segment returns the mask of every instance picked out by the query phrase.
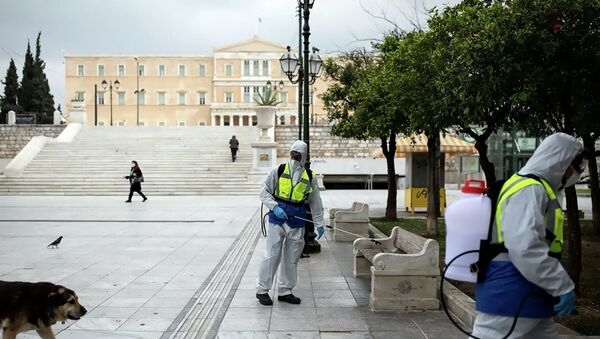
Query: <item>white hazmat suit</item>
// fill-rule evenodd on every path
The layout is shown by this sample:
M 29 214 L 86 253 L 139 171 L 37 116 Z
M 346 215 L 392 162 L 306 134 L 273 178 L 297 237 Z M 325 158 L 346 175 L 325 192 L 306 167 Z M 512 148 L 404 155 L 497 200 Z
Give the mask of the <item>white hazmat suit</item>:
M 493 261 L 510 261 L 526 280 L 538 286 L 549 295 L 557 297 L 573 291 L 574 284 L 558 259 L 548 256 L 549 246 L 545 240 L 546 226 L 544 218 L 549 200 L 547 193 L 542 185 L 532 185 L 523 188 L 505 200 L 501 217 L 502 232 L 505 246 L 509 252 L 499 254 Z M 558 192 L 562 187 L 563 176 L 573 161 L 583 150 L 582 146 L 574 137 L 561 133 L 556 133 L 546 138 L 536 150 L 525 166 L 519 171 L 520 175 L 532 174 L 547 181 L 554 192 Z M 485 339 L 503 338 L 509 331 L 513 322 L 513 317 L 502 316 L 478 311 L 474 326 L 473 335 Z M 558 338 L 557 330 L 552 318 L 534 318 L 520 317 L 510 338 Z
M 267 242 L 266 251 L 259 268 L 257 283 L 257 294 L 268 293 L 272 286 L 275 273 L 279 266 L 278 296 L 290 295 L 297 282 L 297 265 L 304 247 L 304 227 L 292 228 L 286 222 L 279 226 L 268 221 L 267 230 Z M 274 198 L 274 194 L 279 181 L 278 172 L 278 166 L 268 174 L 260 194 L 261 201 L 269 210 L 273 210 L 278 204 Z M 311 211 L 315 229 L 324 226 L 323 214 L 323 207 L 319 192 L 317 179 L 313 177 L 311 184 L 313 190 L 307 198 Z M 289 160 L 288 164 L 291 171 L 292 182 L 294 186 L 298 183 L 303 173 L 307 155 L 307 145 L 301 141 L 297 141 L 292 144 L 290 152 L 295 151 L 301 153 L 302 161 Z

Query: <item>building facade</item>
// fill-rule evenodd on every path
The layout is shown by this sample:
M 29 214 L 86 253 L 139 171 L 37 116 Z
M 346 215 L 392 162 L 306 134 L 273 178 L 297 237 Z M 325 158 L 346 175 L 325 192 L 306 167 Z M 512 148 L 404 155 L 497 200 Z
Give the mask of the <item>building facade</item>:
M 74 101 L 86 103 L 88 125 L 95 125 L 112 126 L 134 126 L 138 121 L 141 126 L 248 126 L 256 124 L 254 95 L 265 90 L 268 81 L 277 88 L 281 80 L 285 85 L 278 92 L 277 123 L 281 125 L 297 125 L 297 85 L 293 85 L 281 71 L 279 59 L 286 50 L 283 46 L 254 37 L 246 41 L 215 49 L 212 56 L 165 56 L 143 55 L 136 56 L 120 55 L 65 55 L 65 62 L 67 111 L 71 112 Z M 317 123 L 326 121 L 323 105 L 318 95 L 326 89 L 324 82 L 318 80 L 311 88 L 311 122 Z M 96 104 L 94 100 L 94 84 L 97 88 Z

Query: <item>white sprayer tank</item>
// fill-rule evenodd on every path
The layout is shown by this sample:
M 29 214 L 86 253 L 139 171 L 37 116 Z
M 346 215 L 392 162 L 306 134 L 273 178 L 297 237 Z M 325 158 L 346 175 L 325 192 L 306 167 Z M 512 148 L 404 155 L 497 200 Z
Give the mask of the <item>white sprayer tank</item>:
M 467 180 L 461 191 L 461 199 L 448 206 L 445 213 L 446 233 L 446 246 L 445 263 L 447 264 L 458 255 L 466 251 L 479 249 L 481 239 L 486 239 L 488 231 L 491 211 L 491 200 L 485 194 L 486 190 L 484 181 L 478 180 Z M 478 253 L 471 253 L 461 257 L 452 263 L 446 272 L 446 278 L 456 280 L 468 282 L 476 282 L 477 277 L 476 273 L 470 273 L 470 265 L 478 260 Z

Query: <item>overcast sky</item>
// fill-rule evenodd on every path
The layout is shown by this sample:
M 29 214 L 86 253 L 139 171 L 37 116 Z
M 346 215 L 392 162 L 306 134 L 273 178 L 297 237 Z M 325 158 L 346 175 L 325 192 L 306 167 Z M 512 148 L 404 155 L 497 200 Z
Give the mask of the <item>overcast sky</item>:
M 46 71 L 56 103 L 64 106 L 64 54 L 160 54 L 211 55 L 214 48 L 249 39 L 256 34 L 261 38 L 285 45 L 289 44 L 296 45 L 298 40 L 298 22 L 295 16 L 297 0 L 72 0 L 0 0 L 0 78 L 4 81 L 10 58 L 15 60 L 20 82 L 27 42 L 30 38 L 34 50 L 37 33 L 42 30 L 42 58 L 47 62 Z M 379 38 L 394 26 L 368 14 L 365 9 L 380 16 L 385 12 L 385 16 L 404 29 L 412 29 L 407 16 L 414 20 L 418 11 L 423 24 L 426 20 L 426 14 L 420 9 L 416 12 L 414 2 L 421 3 L 421 0 L 316 0 L 310 17 L 311 29 L 311 46 L 318 46 L 322 52 L 346 51 L 369 43 L 358 39 Z M 457 0 L 425 0 L 427 8 L 459 2 Z M 3 94 L 3 84 L 0 88 Z

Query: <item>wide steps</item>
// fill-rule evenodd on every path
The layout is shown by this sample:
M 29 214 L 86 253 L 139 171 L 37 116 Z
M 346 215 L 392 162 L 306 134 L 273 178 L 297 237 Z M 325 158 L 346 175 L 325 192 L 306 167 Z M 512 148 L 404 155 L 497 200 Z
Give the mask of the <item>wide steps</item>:
M 150 195 L 254 195 L 259 192 L 262 182 L 250 181 L 248 175 L 252 165 L 252 149 L 249 144 L 255 141 L 259 133 L 257 127 L 126 127 L 122 128 L 84 127 L 72 143 L 48 143 L 18 177 L 0 177 L 0 195 L 123 195 L 129 191 L 129 182 L 122 177 L 129 174 L 130 160 L 138 161 L 146 179 L 141 188 Z M 236 162 L 232 163 L 228 142 L 231 135 L 236 135 L 241 143 Z

